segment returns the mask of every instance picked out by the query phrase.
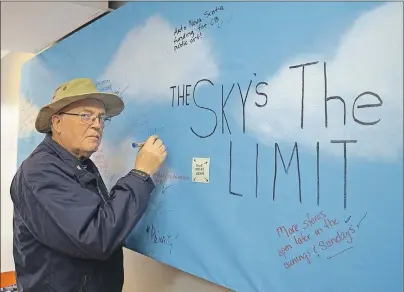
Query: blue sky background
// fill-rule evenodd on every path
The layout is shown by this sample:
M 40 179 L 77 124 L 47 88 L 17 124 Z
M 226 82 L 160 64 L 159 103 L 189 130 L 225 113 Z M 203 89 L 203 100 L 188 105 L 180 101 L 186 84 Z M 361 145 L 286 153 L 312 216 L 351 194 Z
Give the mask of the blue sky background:
M 126 105 L 125 111 L 104 131 L 103 148 L 107 169 L 104 178 L 109 185 L 130 169 L 137 152 L 130 147 L 133 141 L 146 139 L 149 134 L 157 132 L 168 146 L 169 154 L 163 173 L 191 177 L 192 157 L 207 157 L 211 159 L 209 185 L 169 179 L 157 187 L 146 214 L 128 239 L 127 246 L 155 259 L 237 291 L 391 291 L 402 291 L 403 256 L 402 191 L 402 55 L 396 54 L 402 47 L 402 14 L 398 2 L 384 8 L 382 3 L 317 2 L 295 3 L 223 3 L 224 10 L 215 14 L 224 22 L 220 28 L 210 27 L 203 34 L 202 40 L 179 50 L 173 56 L 171 36 L 165 36 L 164 32 L 198 17 L 220 5 L 216 3 L 154 3 L 130 3 L 59 43 L 25 64 L 22 75 L 21 95 L 22 105 L 30 109 L 21 112 L 18 165 L 43 138 L 25 121 L 50 100 L 54 89 L 67 80 L 79 77 L 89 77 L 97 81 L 110 78 L 113 91 L 130 85 L 122 95 Z M 341 128 L 341 107 L 330 103 L 330 127 L 324 131 L 323 108 L 324 89 L 320 78 L 318 88 L 308 83 L 306 129 L 300 130 L 300 71 L 286 68 L 299 62 L 321 61 L 315 69 L 307 69 L 308 78 L 321 77 L 323 60 L 330 64 L 329 95 L 341 94 L 347 101 L 347 126 Z M 193 84 L 203 78 L 210 78 L 216 84 L 201 86 L 197 93 L 197 102 L 216 111 L 218 119 L 216 132 L 209 138 L 201 139 L 192 134 L 190 127 L 201 133 L 211 132 L 214 122 L 212 113 L 197 108 L 189 96 L 190 107 L 171 107 L 171 85 Z M 301 232 L 312 233 L 310 242 L 298 246 L 292 238 L 277 237 L 277 226 L 298 224 L 301 229 L 307 216 L 313 217 L 321 211 L 330 219 L 335 219 L 340 223 L 332 228 L 324 228 L 324 221 L 315 224 L 325 231 L 316 237 L 313 228 Z M 366 89 L 377 92 L 383 97 L 383 106 L 360 117 L 368 121 L 382 116 L 380 124 L 364 129 L 352 123 L 351 100 Z M 239 82 L 244 94 L 251 79 L 252 83 L 246 107 L 246 134 L 242 133 L 240 94 L 236 85 L 225 112 L 233 134 L 221 134 L 221 84 L 227 92 L 233 83 Z M 297 169 L 294 156 L 288 175 L 284 173 L 279 155 L 275 201 L 272 200 L 274 173 L 274 142 L 279 143 L 285 163 L 288 163 L 295 142 L 299 143 L 302 203 L 298 199 Z M 344 194 L 342 145 L 330 145 L 329 139 L 358 139 L 358 145 L 348 145 L 347 209 L 344 209 Z M 322 252 L 319 243 L 348 230 L 351 224 L 355 231 L 352 243 L 339 243 Z M 255 83 L 265 81 L 270 84 L 268 106 L 263 109 L 254 109 L 254 102 L 262 102 L 262 97 L 255 96 Z M 316 202 L 316 141 L 320 141 L 320 207 Z M 371 38 L 365 38 L 370 30 L 375 40 L 391 33 L 391 42 L 372 52 Z M 229 195 L 229 144 L 231 140 L 233 149 L 232 190 L 245 196 L 239 197 Z M 309 258 L 286 270 L 284 263 L 303 253 L 310 254 Z M 259 146 L 258 179 L 258 198 L 255 192 L 255 166 L 256 142 Z M 278 255 L 278 251 L 289 243 L 292 247 L 284 258 Z M 163 242 L 155 243 L 152 239 L 152 224 Z M 401 22 L 401 27 L 391 31 L 392 20 Z M 364 54 L 348 49 L 353 42 L 353 48 L 363 47 Z M 359 66 L 373 61 L 373 67 L 368 68 Z M 309 126 L 321 124 L 321 131 Z M 351 52 L 353 63 L 345 62 L 348 58 Z M 376 28 L 365 30 L 371 22 Z M 389 73 L 385 81 L 379 74 Z M 340 255 L 327 259 L 350 247 Z M 273 97 L 270 92 L 283 93 Z M 284 74 L 292 75 L 284 81 Z M 287 90 L 294 87 L 293 95 Z

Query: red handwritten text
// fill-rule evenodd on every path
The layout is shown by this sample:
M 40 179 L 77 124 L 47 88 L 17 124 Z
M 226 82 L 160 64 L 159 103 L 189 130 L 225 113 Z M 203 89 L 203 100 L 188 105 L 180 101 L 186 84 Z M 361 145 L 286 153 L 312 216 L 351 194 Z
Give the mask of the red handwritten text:
M 289 237 L 296 232 L 298 232 L 299 231 L 298 226 L 299 225 L 295 224 L 288 228 L 284 227 L 286 226 L 281 226 L 277 228 L 278 237 L 281 237 L 282 234 L 286 234 L 288 238 Z
M 311 264 L 311 260 L 310 259 L 311 254 L 310 252 L 304 253 L 299 255 L 295 257 L 289 261 L 284 262 L 284 266 L 287 270 L 288 269 L 299 263 L 303 261 L 307 262 L 307 264 Z
M 316 223 L 320 221 L 327 216 L 322 212 L 324 211 L 320 211 L 318 214 L 313 217 L 310 217 L 308 213 L 306 214 L 307 218 L 307 219 L 303 221 L 303 227 L 302 229 L 304 230 L 310 227 L 313 227 Z
M 346 243 L 351 244 L 353 241 L 352 233 L 353 234 L 355 233 L 355 229 L 351 225 L 347 231 L 342 232 L 338 231 L 334 236 L 327 240 L 322 240 L 318 242 L 318 246 L 322 249 L 320 250 L 326 250 L 334 246 L 334 245 L 346 242 Z
M 289 244 L 285 246 L 279 250 L 278 251 L 279 256 L 282 256 L 286 258 L 286 252 L 290 250 L 291 248 L 292 250 L 292 246 Z

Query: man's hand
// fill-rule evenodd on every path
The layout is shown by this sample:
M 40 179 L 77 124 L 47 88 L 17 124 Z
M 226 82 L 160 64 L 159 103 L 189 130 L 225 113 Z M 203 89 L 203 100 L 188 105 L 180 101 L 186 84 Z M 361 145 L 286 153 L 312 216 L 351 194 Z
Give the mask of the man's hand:
M 144 145 L 139 151 L 135 161 L 135 169 L 142 171 L 150 175 L 150 176 L 154 174 L 159 168 L 166 158 L 167 154 L 166 148 L 162 141 L 155 135 L 148 138 Z

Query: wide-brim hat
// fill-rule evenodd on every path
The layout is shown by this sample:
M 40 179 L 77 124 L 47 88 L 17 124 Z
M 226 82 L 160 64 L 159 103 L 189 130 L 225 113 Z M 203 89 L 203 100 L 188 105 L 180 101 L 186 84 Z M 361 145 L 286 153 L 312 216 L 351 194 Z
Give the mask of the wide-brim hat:
M 51 129 L 51 117 L 68 105 L 74 102 L 86 99 L 96 99 L 102 101 L 105 107 L 105 115 L 112 117 L 120 114 L 124 108 L 124 103 L 121 97 L 115 94 L 107 92 L 102 92 L 98 90 L 94 82 L 88 78 L 78 78 L 69 81 L 59 86 L 55 91 L 51 102 L 41 108 L 36 118 L 35 127 L 38 132 L 43 133 L 48 133 Z

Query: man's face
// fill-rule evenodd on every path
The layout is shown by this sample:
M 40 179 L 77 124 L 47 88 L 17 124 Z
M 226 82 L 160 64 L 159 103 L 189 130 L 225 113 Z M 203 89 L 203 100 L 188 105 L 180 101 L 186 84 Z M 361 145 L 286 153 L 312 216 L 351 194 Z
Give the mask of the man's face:
M 98 100 L 92 99 L 87 99 L 73 103 L 61 110 L 60 113 L 52 117 L 52 122 L 54 134 L 54 139 L 74 155 L 79 158 L 84 157 L 90 157 L 93 153 L 97 151 L 102 139 L 103 130 L 103 126 L 98 117 L 105 114 L 104 104 Z M 85 117 L 78 116 L 69 114 L 86 114 Z

